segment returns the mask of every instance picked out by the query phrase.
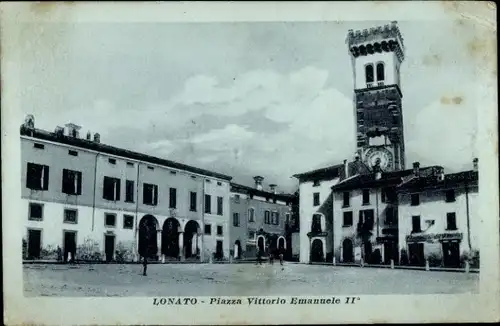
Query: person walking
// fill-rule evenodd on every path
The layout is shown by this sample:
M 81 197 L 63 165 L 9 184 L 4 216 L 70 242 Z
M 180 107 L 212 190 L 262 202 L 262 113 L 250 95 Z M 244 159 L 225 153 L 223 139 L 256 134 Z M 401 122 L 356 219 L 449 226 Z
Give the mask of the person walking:
M 147 259 L 147 255 L 146 253 L 143 257 L 143 276 L 147 276 L 147 266 L 148 262 Z
M 280 248 L 279 251 L 279 255 L 280 265 L 283 266 L 284 260 L 284 248 Z

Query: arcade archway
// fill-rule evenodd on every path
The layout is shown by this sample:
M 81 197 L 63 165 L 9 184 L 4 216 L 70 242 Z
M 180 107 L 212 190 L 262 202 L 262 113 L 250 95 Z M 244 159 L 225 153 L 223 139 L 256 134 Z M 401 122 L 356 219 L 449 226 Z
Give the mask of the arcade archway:
M 193 220 L 189 220 L 186 224 L 184 232 L 184 250 L 185 258 L 196 257 L 199 253 L 198 235 L 201 230 L 198 223 Z
M 162 232 L 162 252 L 166 257 L 177 258 L 179 257 L 179 233 L 180 225 L 176 218 L 169 218 L 164 221 Z
M 139 255 L 143 257 L 147 257 L 150 259 L 156 259 L 158 252 L 157 235 L 158 223 L 157 219 L 152 215 L 145 215 L 141 220 L 139 224 L 139 234 L 138 249 Z
M 286 250 L 286 239 L 282 236 L 278 238 L 278 248 L 281 252 L 281 250 Z

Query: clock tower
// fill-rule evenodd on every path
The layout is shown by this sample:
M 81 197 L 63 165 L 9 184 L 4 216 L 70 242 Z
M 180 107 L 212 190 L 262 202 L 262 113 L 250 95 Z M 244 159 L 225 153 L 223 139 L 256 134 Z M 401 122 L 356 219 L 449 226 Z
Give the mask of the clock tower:
M 354 84 L 354 103 L 356 118 L 357 151 L 364 163 L 373 169 L 377 167 L 384 171 L 390 171 L 401 170 L 405 168 L 405 155 L 402 108 L 402 96 L 400 78 L 400 66 L 404 59 L 404 47 L 403 40 L 396 21 L 391 24 L 357 31 L 349 30 L 347 38 L 347 42 L 353 68 Z

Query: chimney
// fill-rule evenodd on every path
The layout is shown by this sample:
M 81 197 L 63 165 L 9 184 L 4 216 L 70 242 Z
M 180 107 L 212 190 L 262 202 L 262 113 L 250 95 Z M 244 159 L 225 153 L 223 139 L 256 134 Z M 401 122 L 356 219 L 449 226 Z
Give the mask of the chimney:
M 32 114 L 28 114 L 25 118 L 24 127 L 31 129 L 34 129 L 35 127 L 35 119 L 33 115 Z
M 274 193 L 272 194 L 277 194 L 277 188 L 276 190 L 277 185 L 275 184 L 270 184 L 269 186 L 270 188 L 270 192 Z
M 89 130 L 86 135 L 86 140 L 91 141 L 91 133 Z
M 478 172 L 478 158 L 474 158 L 473 161 L 473 170 L 474 172 Z
M 54 134 L 55 132 L 56 136 L 60 137 L 64 135 L 64 128 L 59 126 L 58 125 L 55 129 Z
M 445 176 L 444 169 L 443 167 L 439 167 L 437 171 L 437 177 L 438 181 L 444 181 Z
M 79 136 L 79 131 L 81 128 L 81 127 L 72 123 L 69 123 L 65 125 L 66 129 L 66 135 L 70 137 L 78 138 Z
M 254 179 L 255 183 L 255 187 L 257 190 L 261 190 L 263 189 L 262 184 L 262 180 L 263 182 L 264 178 L 260 176 L 255 176 Z
M 413 165 L 413 173 L 415 177 L 419 177 L 420 175 L 420 163 L 418 162 L 414 162 Z
M 95 133 L 94 136 L 94 142 L 99 143 L 100 143 L 100 135 L 99 133 Z
M 349 176 L 348 161 L 346 160 L 343 161 L 344 167 L 344 174 L 345 178 L 348 178 Z

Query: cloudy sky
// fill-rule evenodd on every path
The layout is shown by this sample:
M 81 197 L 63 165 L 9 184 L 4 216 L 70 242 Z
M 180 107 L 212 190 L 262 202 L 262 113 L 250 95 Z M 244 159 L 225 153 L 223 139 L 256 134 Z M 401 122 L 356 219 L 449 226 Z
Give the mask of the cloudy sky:
M 21 80 L 23 113 L 35 114 L 36 127 L 51 130 L 70 121 L 81 125 L 84 136 L 88 130 L 101 133 L 101 142 L 232 175 L 235 181 L 251 185 L 253 175 L 263 175 L 266 183 L 277 183 L 282 190 L 293 190 L 297 184 L 292 174 L 352 159 L 355 148 L 352 69 L 345 42 L 346 31 L 388 23 L 387 22 L 185 23 L 118 23 L 40 24 L 25 29 L 31 33 L 19 49 L 18 59 L 22 62 Z M 481 84 L 477 76 L 481 65 L 476 38 L 479 32 L 468 22 L 411 22 L 399 21 L 406 48 L 406 59 L 401 69 L 407 162 L 420 161 L 421 165 L 440 164 L 451 170 L 468 169 L 475 154 L 476 104 Z

